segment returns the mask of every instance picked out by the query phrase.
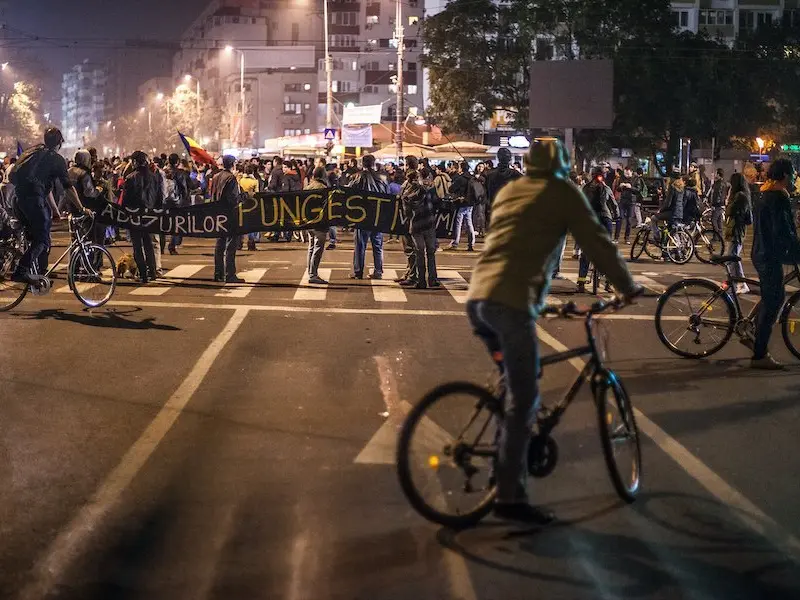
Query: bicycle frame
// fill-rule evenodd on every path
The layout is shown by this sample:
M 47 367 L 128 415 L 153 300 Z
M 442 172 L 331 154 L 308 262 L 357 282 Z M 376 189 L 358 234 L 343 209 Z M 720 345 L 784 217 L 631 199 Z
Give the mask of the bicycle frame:
M 727 275 L 725 292 L 730 292 L 734 303 L 737 315 L 737 321 L 741 321 L 743 313 L 738 297 L 735 284 L 740 283 L 744 283 L 750 286 L 760 287 L 760 281 L 751 278 L 741 277 L 732 274 L 729 267 L 730 263 L 725 265 Z M 800 266 L 795 264 L 792 270 L 783 277 L 783 285 L 785 286 L 795 280 L 800 281 Z M 754 306 L 746 318 L 750 318 L 756 313 L 761 301 L 758 301 Z
M 83 255 L 85 265 L 90 265 L 90 260 L 86 253 L 86 247 L 89 243 L 87 239 L 91 231 L 91 227 L 81 234 L 78 230 L 72 230 L 72 226 L 70 222 L 70 227 L 72 240 L 70 244 L 57 260 L 49 267 L 44 276 L 49 277 L 61 263 L 68 254 L 73 251 L 79 249 Z M 35 274 L 38 270 L 38 266 L 34 263 L 32 267 Z

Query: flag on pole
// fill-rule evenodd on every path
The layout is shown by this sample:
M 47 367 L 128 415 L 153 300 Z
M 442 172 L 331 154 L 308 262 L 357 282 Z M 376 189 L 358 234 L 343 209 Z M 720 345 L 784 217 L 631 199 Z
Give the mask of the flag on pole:
M 24 151 L 22 146 L 18 139 L 17 142 L 17 156 L 18 158 L 22 155 Z
M 178 132 L 182 142 L 185 147 L 187 152 L 195 163 L 202 164 L 208 164 L 212 165 L 216 164 L 216 160 L 196 141 L 190 137 Z

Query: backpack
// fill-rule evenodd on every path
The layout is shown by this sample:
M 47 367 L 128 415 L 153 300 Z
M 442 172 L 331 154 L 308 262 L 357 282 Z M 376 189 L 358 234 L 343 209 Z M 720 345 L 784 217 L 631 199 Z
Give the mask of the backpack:
M 467 195 L 467 205 L 472 206 L 478 206 L 486 203 L 487 195 L 486 191 L 482 183 L 477 178 L 473 177 L 469 181 L 469 187 Z
M 29 149 L 22 154 L 12 168 L 9 174 L 9 182 L 16 186 L 24 185 L 33 182 L 36 171 L 43 158 L 50 152 L 45 146 L 41 145 Z

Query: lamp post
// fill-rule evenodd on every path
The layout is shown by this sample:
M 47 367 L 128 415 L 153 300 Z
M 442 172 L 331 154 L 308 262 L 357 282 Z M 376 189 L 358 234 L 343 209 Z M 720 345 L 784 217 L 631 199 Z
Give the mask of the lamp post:
M 228 52 L 236 52 L 240 53 L 240 128 L 243 140 L 244 137 L 244 123 L 245 99 L 244 83 L 245 63 L 245 54 L 243 50 L 237 49 L 229 45 L 224 48 Z
M 325 56 L 326 84 L 327 88 L 326 101 L 326 129 L 331 129 L 333 125 L 333 101 L 332 78 L 332 59 L 329 48 L 329 15 L 328 0 L 324 0 L 324 28 L 325 44 L 324 42 Z

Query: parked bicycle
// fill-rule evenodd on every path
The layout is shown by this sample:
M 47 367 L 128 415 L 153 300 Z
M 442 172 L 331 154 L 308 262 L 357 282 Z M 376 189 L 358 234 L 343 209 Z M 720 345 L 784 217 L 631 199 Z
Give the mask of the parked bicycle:
M 644 251 L 652 260 L 660 260 L 664 257 L 677 264 L 685 264 L 690 260 L 695 251 L 693 238 L 681 223 L 672 228 L 665 225 L 659 226 L 659 240 L 652 240 L 651 217 L 648 217 L 640 228 L 631 247 L 630 257 L 632 261 L 638 260 Z
M 757 287 L 760 281 L 733 275 L 730 266 L 742 260 L 736 256 L 713 257 L 711 263 L 725 266 L 727 274 L 725 282 L 721 284 L 702 278 L 688 278 L 677 282 L 668 288 L 658 300 L 655 316 L 656 331 L 661 342 L 671 351 L 680 356 L 690 358 L 701 358 L 710 356 L 719 351 L 735 333 L 743 345 L 752 350 L 755 337 L 755 320 L 759 307 L 759 302 L 744 316 L 736 289 L 737 282 Z M 800 359 L 800 291 L 795 291 L 784 304 L 779 319 L 783 340 L 793 355 Z M 793 268 L 784 278 L 784 285 L 800 279 L 800 269 L 795 264 Z
M 439 386 L 427 394 L 409 413 L 400 432 L 397 454 L 397 469 L 402 490 L 414 509 L 428 520 L 449 527 L 464 527 L 474 525 L 490 512 L 496 495 L 493 471 L 500 425 L 504 417 L 504 394 L 502 382 L 497 393 L 470 382 L 454 382 Z M 641 453 L 639 435 L 630 398 L 618 376 L 604 365 L 608 336 L 593 317 L 607 310 L 622 308 L 622 300 L 596 302 L 589 309 L 578 309 L 573 302 L 560 307 L 548 307 L 542 312 L 564 318 L 581 317 L 585 319 L 587 345 L 541 358 L 542 367 L 589 355 L 589 359 L 561 402 L 540 408 L 528 452 L 528 471 L 533 477 L 545 477 L 553 471 L 558 459 L 558 446 L 551 435 L 585 382 L 589 382 L 595 405 L 602 449 L 613 486 L 621 498 L 628 502 L 635 500 L 641 484 Z M 502 356 L 494 356 L 497 366 L 502 373 Z
M 45 295 L 51 291 L 53 273 L 65 258 L 69 255 L 67 278 L 69 288 L 81 303 L 90 308 L 96 308 L 104 305 L 111 299 L 116 289 L 117 277 L 114 260 L 110 253 L 104 246 L 92 243 L 89 239 L 94 223 L 94 216 L 70 217 L 70 245 L 41 278 L 37 286 L 12 281 L 12 276 L 29 243 L 23 228 L 17 221 L 14 226 L 14 234 L 8 239 L 0 242 L 0 312 L 10 310 L 20 304 L 29 291 L 35 295 Z M 34 275 L 40 275 L 35 264 L 33 268 Z

